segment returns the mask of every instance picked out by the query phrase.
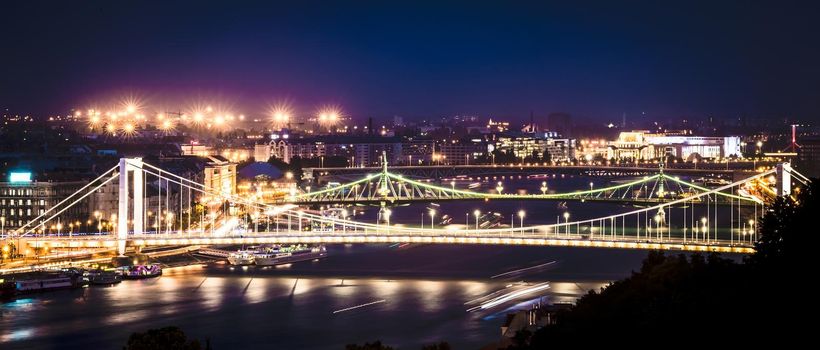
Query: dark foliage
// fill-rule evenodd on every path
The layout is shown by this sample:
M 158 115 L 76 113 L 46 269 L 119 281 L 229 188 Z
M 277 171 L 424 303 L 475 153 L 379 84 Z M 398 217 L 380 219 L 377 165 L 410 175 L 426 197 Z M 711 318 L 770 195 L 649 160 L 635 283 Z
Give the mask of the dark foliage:
M 128 350 L 199 350 L 201 349 L 210 350 L 210 342 L 206 340 L 206 346 L 203 348 L 199 341 L 195 339 L 189 342 L 184 332 L 179 327 L 166 327 L 158 329 L 151 329 L 142 333 L 134 333 L 130 336 L 126 345 L 123 349 Z
M 287 163 L 280 159 L 275 157 L 271 157 L 268 161 L 269 163 L 283 172 L 292 172 L 294 180 L 298 183 L 301 182 L 303 174 L 303 169 L 302 159 L 297 156 L 294 157 L 292 157 L 291 162 Z
M 383 344 L 378 340 L 372 343 L 366 343 L 363 345 L 353 344 L 349 344 L 345 346 L 345 350 L 392 350 L 393 348 L 389 346 Z
M 448 342 L 440 342 L 440 343 L 428 345 L 422 347 L 422 350 L 450 350 L 451 348 Z
M 579 300 L 575 307 L 559 315 L 557 324 L 540 329 L 531 336 L 522 333 L 515 337 L 511 349 L 541 349 L 563 344 L 587 344 L 591 342 L 626 342 L 630 339 L 679 339 L 686 342 L 717 339 L 739 341 L 752 339 L 756 331 L 764 331 L 769 337 L 783 336 L 793 330 L 797 320 L 793 294 L 798 293 L 787 282 L 793 280 L 788 276 L 802 266 L 797 257 L 808 256 L 806 252 L 798 252 L 798 247 L 809 247 L 814 241 L 820 191 L 816 182 L 802 187 L 796 199 L 780 198 L 770 205 L 760 221 L 760 238 L 756 245 L 757 252 L 740 263 L 715 255 L 704 256 L 699 254 L 670 256 L 659 252 L 651 252 L 643 263 L 641 269 L 628 278 L 614 282 L 599 292 L 591 291 Z

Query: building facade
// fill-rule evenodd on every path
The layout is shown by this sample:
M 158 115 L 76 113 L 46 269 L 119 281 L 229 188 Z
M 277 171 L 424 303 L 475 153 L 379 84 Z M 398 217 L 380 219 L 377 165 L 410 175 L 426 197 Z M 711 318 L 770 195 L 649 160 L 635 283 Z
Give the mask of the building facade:
M 30 221 L 45 213 L 57 204 L 88 183 L 84 180 L 46 180 L 40 181 L 16 179 L 4 182 L 0 182 L 0 226 L 4 232 L 9 232 L 21 227 Z M 80 220 L 84 222 L 89 218 L 89 206 L 77 205 L 62 213 L 60 217 L 66 219 L 64 232 L 68 232 L 68 224 Z M 46 230 L 51 230 L 49 226 Z
M 736 156 L 741 158 L 741 138 L 736 136 L 715 137 L 694 136 L 687 132 L 667 133 L 651 133 L 647 131 L 634 131 L 630 132 L 622 132 L 617 140 L 610 143 L 607 158 L 621 159 L 650 160 L 670 156 L 689 161 L 700 158 L 706 158 L 710 159 Z
M 522 159 L 530 157 L 536 152 L 543 160 L 545 153 L 549 155 L 549 160 L 553 162 L 559 162 L 574 159 L 575 155 L 575 139 L 528 136 L 519 136 L 515 137 L 509 136 L 500 136 L 496 142 L 493 148 L 508 153 L 512 152 L 516 158 Z

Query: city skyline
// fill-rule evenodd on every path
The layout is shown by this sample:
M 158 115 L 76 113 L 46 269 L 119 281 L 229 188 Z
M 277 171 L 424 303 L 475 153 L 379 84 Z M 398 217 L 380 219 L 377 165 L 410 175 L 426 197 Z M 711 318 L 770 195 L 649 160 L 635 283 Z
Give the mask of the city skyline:
M 206 349 L 263 348 L 373 350 L 549 349 L 593 336 L 617 344 L 638 337 L 744 342 L 790 334 L 788 308 L 759 305 L 791 305 L 796 288 L 784 288 L 783 272 L 797 269 L 820 209 L 820 58 L 818 4 L 786 1 L 510 1 L 189 1 L 142 2 L 93 0 L 78 2 L 8 2 L 0 5 L 4 25 L 0 40 L 0 349 Z
M 18 30 L 6 39 L 8 52 L 0 69 L 7 82 L 0 89 L 0 107 L 17 114 L 53 115 L 130 94 L 156 104 L 190 104 L 202 99 L 226 101 L 248 115 L 266 114 L 266 107 L 283 99 L 292 100 L 296 110 L 311 111 L 328 104 L 339 105 L 350 116 L 388 118 L 398 115 L 409 121 L 446 115 L 479 115 L 526 121 L 531 112 L 541 117 L 551 112 L 565 112 L 597 122 L 619 121 L 623 114 L 632 119 L 644 114 L 654 118 L 699 117 L 788 118 L 806 123 L 818 120 L 817 87 L 820 50 L 809 44 L 815 23 L 810 22 L 814 9 L 794 4 L 773 9 L 763 4 L 627 4 L 554 5 L 523 3 L 511 7 L 491 4 L 425 4 L 411 7 L 403 4 L 360 3 L 354 4 L 258 4 L 252 10 L 216 5 L 179 2 L 155 7 L 108 3 L 54 4 L 43 11 L 24 4 L 8 5 L 9 26 Z

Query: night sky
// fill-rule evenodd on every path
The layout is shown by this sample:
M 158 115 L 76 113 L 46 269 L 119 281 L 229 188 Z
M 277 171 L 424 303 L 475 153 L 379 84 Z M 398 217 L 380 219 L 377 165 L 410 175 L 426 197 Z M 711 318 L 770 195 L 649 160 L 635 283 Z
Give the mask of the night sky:
M 50 4 L 32 1 L 6 1 L 0 7 L 3 28 L 0 35 L 0 107 L 15 113 L 55 114 L 128 95 L 136 96 L 151 104 L 188 105 L 201 100 L 216 100 L 233 105 L 236 111 L 252 115 L 264 112 L 269 104 L 288 98 L 305 114 L 324 104 L 337 104 L 353 117 L 402 115 L 407 119 L 459 114 L 519 118 L 561 111 L 601 121 L 619 121 L 622 113 L 672 118 L 683 116 L 785 116 L 817 121 L 820 115 L 820 12 L 811 2 L 710 1 L 694 5 L 689 2 L 562 2 L 532 1 L 465 2 L 311 1 L 221 3 L 169 1 L 55 1 Z

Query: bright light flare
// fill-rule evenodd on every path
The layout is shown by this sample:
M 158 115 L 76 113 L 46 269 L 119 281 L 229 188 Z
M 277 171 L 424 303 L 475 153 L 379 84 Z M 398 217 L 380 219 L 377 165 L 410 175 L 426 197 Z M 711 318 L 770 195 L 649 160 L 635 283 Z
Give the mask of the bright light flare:
M 341 109 L 337 106 L 326 106 L 319 110 L 316 117 L 320 125 L 329 127 L 337 124 L 343 116 Z
M 272 124 L 276 127 L 282 127 L 287 125 L 293 113 L 292 107 L 289 103 L 285 102 L 280 102 L 270 108 L 269 114 L 271 118 Z
M 100 116 L 98 115 L 93 115 L 93 114 L 89 117 L 88 121 L 90 129 L 94 130 L 101 126 L 102 120 Z
M 176 123 L 173 119 L 167 118 L 166 119 L 160 120 L 157 126 L 158 129 L 163 131 L 167 133 L 173 131 L 176 127 Z
M 120 103 L 122 110 L 122 115 L 132 115 L 138 112 L 142 109 L 143 105 L 141 100 L 134 96 L 129 96 L 122 99 Z
M 129 122 L 127 122 L 123 124 L 122 129 L 124 135 L 127 136 L 131 136 L 135 134 L 136 132 L 136 127 L 133 123 Z

